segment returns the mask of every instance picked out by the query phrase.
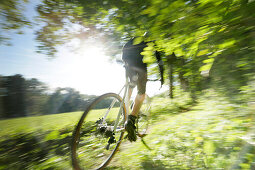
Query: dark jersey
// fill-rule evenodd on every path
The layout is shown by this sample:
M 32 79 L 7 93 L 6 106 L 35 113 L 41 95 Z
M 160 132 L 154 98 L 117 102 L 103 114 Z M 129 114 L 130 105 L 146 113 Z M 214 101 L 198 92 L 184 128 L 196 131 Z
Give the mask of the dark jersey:
M 147 67 L 146 63 L 143 62 L 143 55 L 141 55 L 141 52 L 143 52 L 144 48 L 147 47 L 147 43 L 145 42 L 141 42 L 140 44 L 134 45 L 133 44 L 135 38 L 133 38 L 127 42 L 123 47 L 123 52 L 122 59 L 130 65 L 134 67 L 137 67 L 146 70 Z M 163 74 L 163 65 L 160 54 L 157 50 L 155 53 L 155 56 L 157 60 L 161 76 L 161 83 L 162 85 L 164 81 Z
M 143 55 L 141 55 L 141 52 L 143 52 L 143 49 L 147 46 L 145 42 L 139 43 L 141 44 L 133 45 L 134 38 L 129 41 L 123 46 L 123 53 L 122 58 L 123 60 L 128 62 L 131 65 L 135 67 L 138 67 L 143 68 L 147 66 L 145 65 L 147 64 L 143 63 Z

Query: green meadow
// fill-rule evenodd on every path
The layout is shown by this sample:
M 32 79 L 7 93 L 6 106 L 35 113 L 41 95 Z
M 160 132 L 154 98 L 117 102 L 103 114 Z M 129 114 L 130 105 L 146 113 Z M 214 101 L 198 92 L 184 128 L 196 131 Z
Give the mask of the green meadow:
M 116 155 L 106 169 L 254 169 L 255 167 L 254 112 L 255 106 L 229 103 L 226 98 L 209 93 L 202 95 L 196 104 L 192 104 L 189 98 L 182 96 L 172 100 L 159 96 L 153 98 L 151 122 L 148 135 L 144 139 L 147 144 L 152 150 L 147 149 L 140 139 L 136 142 L 131 143 L 125 139 Z M 11 119 L 0 121 L 0 169 L 71 169 L 70 142 L 73 129 L 83 112 L 72 112 L 59 114 Z M 89 164 L 98 159 L 95 158 L 86 160 Z M 88 154 L 97 154 L 97 149 Z M 95 141 L 92 146 L 97 144 Z
M 71 113 L 66 113 L 50 115 L 36 116 L 30 117 L 16 118 L 4 120 L 3 119 L 0 123 L 0 135 L 2 136 L 9 135 L 17 133 L 30 133 L 39 131 L 43 131 L 56 130 L 67 127 L 68 126 L 74 126 L 74 125 L 79 119 L 83 112 L 69 112 Z

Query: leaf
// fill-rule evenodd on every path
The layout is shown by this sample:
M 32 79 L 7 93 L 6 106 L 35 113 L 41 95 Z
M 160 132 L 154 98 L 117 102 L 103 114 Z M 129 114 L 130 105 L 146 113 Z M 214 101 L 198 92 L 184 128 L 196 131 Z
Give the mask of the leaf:
M 205 141 L 204 144 L 203 148 L 205 153 L 208 155 L 209 155 L 213 154 L 215 150 L 215 146 L 213 142 L 211 141 Z
M 219 48 L 223 49 L 228 48 L 232 46 L 233 46 L 236 41 L 232 39 L 231 39 L 227 41 L 226 41 L 223 43 L 219 45 Z
M 141 14 L 148 14 L 149 16 L 153 16 L 157 14 L 158 10 L 156 7 L 157 6 L 151 6 L 141 12 Z
M 211 58 L 204 60 L 203 63 L 213 63 L 214 62 L 214 58 Z
M 199 143 L 203 141 L 203 138 L 199 136 L 195 138 L 195 143 Z
M 223 27 L 217 32 L 221 32 L 225 30 L 226 28 L 227 27 Z
M 116 30 L 118 31 L 122 31 L 124 29 L 124 25 L 121 25 L 117 27 Z
M 151 51 L 144 51 L 140 54 L 144 55 L 143 62 L 146 63 L 152 63 L 156 62 L 156 60 L 154 56 L 153 57 L 153 52 Z
M 199 70 L 200 72 L 205 71 L 209 71 L 211 69 L 212 65 L 212 63 L 208 63 L 206 64 L 201 67 L 200 68 Z
M 143 37 L 136 37 L 134 40 L 133 45 L 135 45 L 139 44 L 143 41 Z
M 82 15 L 83 13 L 83 7 L 75 7 L 74 10 L 74 12 L 78 13 L 76 14 L 78 15 Z
M 208 49 L 204 50 L 199 51 L 198 55 L 197 53 L 197 56 L 201 56 L 207 54 L 208 53 Z

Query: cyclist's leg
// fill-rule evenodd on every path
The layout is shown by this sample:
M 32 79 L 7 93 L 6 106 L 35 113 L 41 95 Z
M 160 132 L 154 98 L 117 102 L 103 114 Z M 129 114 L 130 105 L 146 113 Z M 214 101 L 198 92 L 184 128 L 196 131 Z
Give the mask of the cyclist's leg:
M 134 104 L 132 108 L 131 114 L 130 115 L 137 117 L 137 115 L 140 109 L 142 104 L 145 97 L 145 93 L 146 83 L 147 77 L 146 72 L 142 73 L 143 72 L 139 73 L 129 68 L 127 68 L 127 73 L 130 79 L 131 84 L 129 89 L 128 98 L 130 100 L 133 90 L 133 88 L 137 85 L 138 92 L 135 98 Z
M 137 140 L 136 131 L 135 123 L 136 117 L 132 116 L 133 115 L 128 115 L 128 118 L 126 123 L 125 124 L 125 130 L 126 130 L 128 134 L 127 135 L 128 140 L 132 142 L 132 141 L 136 141 Z M 130 100 L 133 90 L 134 87 L 136 86 L 138 77 L 137 72 L 129 67 L 126 67 L 126 71 L 128 76 L 130 80 L 130 85 L 128 95 L 129 100 Z M 127 65 L 130 66 L 130 62 L 125 61 L 129 64 Z
M 128 133 L 128 136 L 127 136 L 130 141 L 135 141 L 137 140 L 136 131 L 137 127 L 135 125 L 136 120 L 141 107 L 145 98 L 145 94 L 147 78 L 147 73 L 145 68 L 145 71 L 139 72 L 138 73 L 138 79 L 137 84 L 138 92 L 135 98 L 134 106 L 133 106 L 131 114 L 128 116 L 128 120 L 125 127 Z
M 142 105 L 145 98 L 145 94 L 137 94 L 135 100 L 134 105 L 132 110 L 131 115 L 137 117 L 140 109 Z
M 131 115 L 135 116 L 136 117 L 137 117 L 140 109 L 142 105 L 145 98 L 146 87 L 147 79 L 147 71 L 145 67 L 144 66 L 143 71 L 139 72 L 138 73 L 138 77 L 137 86 L 138 92 L 135 99 L 134 106 L 132 110 Z
M 126 60 L 128 61 L 124 61 L 127 63 L 126 72 L 129 78 L 131 83 L 130 84 L 128 91 L 128 98 L 130 101 L 130 99 L 132 95 L 133 90 L 137 83 L 138 76 L 136 71 L 132 70 L 129 66 L 130 65 L 130 61 Z
M 130 87 L 129 90 L 128 98 L 130 102 L 131 95 L 132 97 L 133 87 Z

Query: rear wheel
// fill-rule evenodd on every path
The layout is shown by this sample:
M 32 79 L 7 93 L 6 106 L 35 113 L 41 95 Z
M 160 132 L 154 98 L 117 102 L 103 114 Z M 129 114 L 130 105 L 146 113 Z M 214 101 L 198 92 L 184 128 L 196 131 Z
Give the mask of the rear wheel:
M 145 99 L 138 115 L 138 118 L 136 123 L 137 131 L 138 136 L 141 137 L 145 136 L 147 134 L 148 128 L 150 121 L 150 115 L 151 115 L 150 113 L 151 109 L 150 111 L 151 105 L 151 100 L 147 94 L 145 98 Z
M 107 93 L 95 99 L 87 108 L 80 119 L 74 131 L 71 144 L 72 164 L 74 169 L 101 169 L 105 167 L 109 163 L 116 152 L 123 138 L 124 132 L 124 125 L 126 118 L 126 110 L 124 105 L 120 96 L 114 93 Z

